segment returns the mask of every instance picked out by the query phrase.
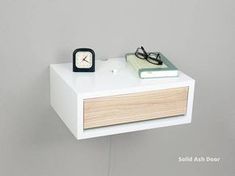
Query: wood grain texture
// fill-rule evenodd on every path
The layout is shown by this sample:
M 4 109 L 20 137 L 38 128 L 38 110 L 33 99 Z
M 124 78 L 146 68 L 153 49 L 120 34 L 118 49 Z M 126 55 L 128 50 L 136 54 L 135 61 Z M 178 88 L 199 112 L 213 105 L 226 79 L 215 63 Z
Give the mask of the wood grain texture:
M 87 99 L 84 100 L 84 129 L 113 125 L 117 124 L 133 122 L 153 119 L 157 118 L 170 117 L 185 114 L 187 107 L 188 87 L 181 87 L 179 88 L 175 88 L 160 90 L 129 94 L 103 97 Z

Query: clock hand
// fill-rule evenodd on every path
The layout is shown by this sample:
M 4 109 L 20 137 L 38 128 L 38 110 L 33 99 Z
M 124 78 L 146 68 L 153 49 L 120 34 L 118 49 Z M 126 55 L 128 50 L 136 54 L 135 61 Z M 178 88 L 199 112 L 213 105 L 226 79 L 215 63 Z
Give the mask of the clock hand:
M 85 62 L 90 63 L 89 61 L 85 60 L 84 59 Z
M 88 62 L 85 58 L 84 61 Z
M 86 60 L 86 59 L 88 55 L 85 57 L 84 57 L 80 63 L 84 61 L 88 63 L 90 63 L 90 62 Z
M 88 55 L 84 57 L 80 63 L 84 61 L 88 63 L 89 63 L 86 59 Z
M 86 56 L 82 59 L 82 61 L 86 60 L 86 59 L 88 55 Z

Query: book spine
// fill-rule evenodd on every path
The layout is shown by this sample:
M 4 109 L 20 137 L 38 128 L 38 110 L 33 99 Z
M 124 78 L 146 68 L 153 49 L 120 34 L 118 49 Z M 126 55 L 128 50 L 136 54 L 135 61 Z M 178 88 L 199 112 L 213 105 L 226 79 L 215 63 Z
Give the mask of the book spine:
M 126 60 L 129 65 L 130 65 L 140 78 L 141 78 L 141 69 L 139 69 L 137 65 L 132 62 L 132 61 L 127 58 Z
M 141 72 L 142 72 L 140 68 L 138 71 L 138 74 L 139 78 L 144 78 L 142 77 L 141 76 Z

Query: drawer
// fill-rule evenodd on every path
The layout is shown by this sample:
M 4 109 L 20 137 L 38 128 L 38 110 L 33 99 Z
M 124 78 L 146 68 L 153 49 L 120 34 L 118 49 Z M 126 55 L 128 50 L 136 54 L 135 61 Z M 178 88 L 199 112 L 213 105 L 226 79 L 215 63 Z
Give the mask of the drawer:
M 86 129 L 126 123 L 148 120 L 159 118 L 173 117 L 185 114 L 187 110 L 188 92 L 188 87 L 181 87 L 179 88 L 175 88 L 160 90 L 137 93 L 133 93 L 121 95 L 101 97 L 95 98 L 84 99 L 83 123 L 83 128 Z

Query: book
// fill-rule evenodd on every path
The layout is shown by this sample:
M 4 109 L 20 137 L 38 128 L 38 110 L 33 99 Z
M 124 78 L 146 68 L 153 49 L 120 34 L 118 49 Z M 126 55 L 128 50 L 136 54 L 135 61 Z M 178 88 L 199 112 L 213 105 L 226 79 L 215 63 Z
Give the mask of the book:
M 147 60 L 136 57 L 134 53 L 127 53 L 125 57 L 128 64 L 130 64 L 133 69 L 137 72 L 139 77 L 142 78 L 150 78 L 169 77 L 174 77 L 178 76 L 178 70 L 161 52 L 160 55 L 161 59 L 163 63 L 162 65 L 156 65 L 148 62 Z

